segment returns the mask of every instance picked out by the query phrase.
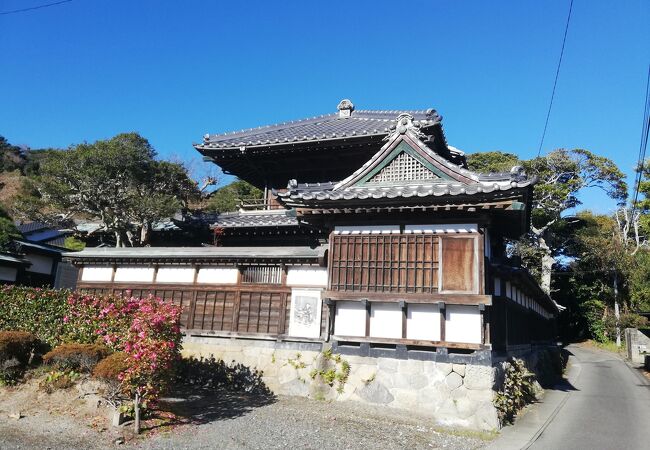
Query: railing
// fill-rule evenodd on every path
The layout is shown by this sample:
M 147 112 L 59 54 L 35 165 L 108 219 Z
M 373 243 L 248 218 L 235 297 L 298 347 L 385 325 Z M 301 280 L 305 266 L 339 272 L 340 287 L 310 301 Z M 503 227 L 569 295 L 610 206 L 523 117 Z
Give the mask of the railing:
M 239 210 L 248 211 L 269 210 L 273 210 L 286 209 L 282 206 L 274 203 L 270 203 L 264 199 L 252 198 L 247 199 L 238 199 L 237 206 Z

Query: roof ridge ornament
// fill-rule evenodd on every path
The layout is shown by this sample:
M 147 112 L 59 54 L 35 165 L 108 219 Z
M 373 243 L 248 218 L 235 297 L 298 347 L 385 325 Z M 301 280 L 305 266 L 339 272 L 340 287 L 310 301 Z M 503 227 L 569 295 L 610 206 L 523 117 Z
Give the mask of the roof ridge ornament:
M 402 113 L 398 115 L 395 124 L 391 126 L 389 134 L 383 140 L 388 141 L 394 138 L 398 135 L 403 135 L 409 132 L 418 139 L 427 140 L 428 138 L 425 134 L 420 131 L 421 124 L 419 121 L 415 121 L 413 116 L 408 113 Z
M 345 118 L 350 117 L 355 108 L 352 102 L 348 99 L 342 99 L 337 106 L 337 108 L 339 112 L 338 114 L 339 118 Z

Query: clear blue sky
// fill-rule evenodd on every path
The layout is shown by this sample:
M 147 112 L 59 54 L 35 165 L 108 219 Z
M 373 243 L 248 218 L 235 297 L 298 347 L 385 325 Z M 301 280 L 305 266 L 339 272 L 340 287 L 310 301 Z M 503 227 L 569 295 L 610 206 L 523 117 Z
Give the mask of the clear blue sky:
M 332 112 L 341 98 L 349 97 L 359 109 L 415 109 L 434 107 L 444 116 L 444 126 L 449 143 L 467 152 L 503 150 L 528 158 L 536 154 L 547 108 L 570 0 L 532 1 L 325 1 L 316 5 L 306 1 L 174 1 L 76 0 L 69 3 L 20 14 L 0 15 L 0 132 L 12 143 L 38 147 L 64 147 L 76 143 L 107 138 L 124 131 L 138 131 L 150 140 L 162 157 L 197 158 L 192 146 L 205 132 L 217 133 Z M 607 1 L 575 0 L 565 55 L 544 149 L 582 147 L 612 158 L 627 173 L 632 174 L 640 139 L 646 74 L 650 55 L 650 0 Z M 48 3 L 54 0 L 0 0 L 0 12 Z M 584 206 L 604 212 L 612 205 L 594 193 L 586 193 Z

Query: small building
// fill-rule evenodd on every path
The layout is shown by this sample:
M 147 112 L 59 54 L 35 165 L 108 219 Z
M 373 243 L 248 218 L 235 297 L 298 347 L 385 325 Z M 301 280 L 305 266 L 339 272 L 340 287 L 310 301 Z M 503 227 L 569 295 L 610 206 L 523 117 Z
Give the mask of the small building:
M 150 293 L 173 301 L 183 307 L 184 349 L 194 354 L 213 355 L 263 369 L 268 386 L 276 392 L 382 404 L 428 413 L 443 423 L 486 429 L 497 428 L 496 412 L 492 402 L 496 363 L 512 352 L 525 353 L 555 340 L 558 308 L 524 269 L 509 264 L 503 239 L 515 239 L 529 230 L 533 180 L 519 167 L 499 174 L 479 174 L 468 170 L 464 154 L 447 143 L 437 111 L 358 111 L 345 99 L 334 114 L 220 135 L 208 135 L 194 148 L 222 169 L 263 189 L 266 197 L 259 210 L 204 217 L 220 246 L 123 249 L 99 248 L 66 255 L 80 270 L 77 287 L 86 292 L 143 295 Z M 349 362 L 350 372 L 334 390 L 317 375 L 327 368 L 342 371 L 332 353 Z

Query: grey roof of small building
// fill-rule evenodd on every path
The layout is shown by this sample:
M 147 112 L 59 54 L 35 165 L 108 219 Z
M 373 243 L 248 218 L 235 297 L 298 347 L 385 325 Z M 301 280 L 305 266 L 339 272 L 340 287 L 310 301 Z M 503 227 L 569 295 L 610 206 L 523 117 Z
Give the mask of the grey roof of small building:
M 294 211 L 286 210 L 280 210 L 254 211 L 249 211 L 226 213 L 222 213 L 215 216 L 210 227 L 233 228 L 271 227 L 278 227 L 297 226 L 299 224 Z
M 275 144 L 279 145 L 296 142 L 334 140 L 359 136 L 384 136 L 389 134 L 390 129 L 395 123 L 395 118 L 402 113 L 409 113 L 419 122 L 424 130 L 440 124 L 441 118 L 433 108 L 426 110 L 353 110 L 349 117 L 342 117 L 337 113 L 328 114 L 310 118 L 243 130 L 235 132 L 219 134 L 205 134 L 202 144 L 196 144 L 195 148 L 209 149 L 249 147 L 259 145 L 269 146 Z
M 272 247 L 151 247 L 129 248 L 87 248 L 79 252 L 67 252 L 63 256 L 74 261 L 95 260 L 124 260 L 135 259 L 154 260 L 158 259 L 169 260 L 270 260 L 293 259 L 311 259 L 316 260 L 323 257 L 327 246 L 312 247 L 304 246 L 276 246 Z
M 13 266 L 18 265 L 24 265 L 28 266 L 32 264 L 27 260 L 19 256 L 4 253 L 0 253 L 0 266 L 3 263 Z

